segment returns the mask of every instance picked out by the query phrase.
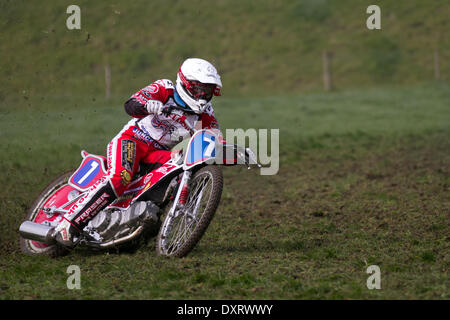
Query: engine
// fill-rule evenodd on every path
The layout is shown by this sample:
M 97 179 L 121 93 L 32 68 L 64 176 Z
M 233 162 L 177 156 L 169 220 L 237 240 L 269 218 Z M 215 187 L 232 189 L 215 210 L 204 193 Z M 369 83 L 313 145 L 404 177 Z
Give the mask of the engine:
M 128 235 L 141 226 L 147 226 L 156 225 L 159 219 L 158 214 L 160 208 L 151 201 L 138 201 L 133 204 L 127 209 L 111 209 L 104 210 L 97 214 L 87 225 L 84 230 L 88 231 L 91 234 L 96 233 L 101 237 L 100 241 L 104 242 L 119 239 Z

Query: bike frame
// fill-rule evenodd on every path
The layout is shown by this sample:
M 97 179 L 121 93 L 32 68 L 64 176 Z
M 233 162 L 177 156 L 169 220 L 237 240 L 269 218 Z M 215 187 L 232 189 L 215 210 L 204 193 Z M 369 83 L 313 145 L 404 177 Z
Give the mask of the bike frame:
M 218 158 L 224 155 L 219 150 L 231 148 L 236 158 L 241 159 L 250 169 L 250 160 L 259 165 L 250 149 L 222 143 L 222 138 L 218 133 L 210 129 L 195 130 L 186 120 L 185 124 L 190 130 L 191 135 L 182 163 L 177 159 L 171 159 L 160 167 L 132 181 L 128 186 L 123 195 L 107 208 L 113 208 L 125 210 L 137 201 L 143 201 L 144 195 L 150 193 L 158 187 L 163 180 L 172 179 L 182 173 L 176 194 L 173 200 L 173 204 L 168 213 L 172 218 L 184 206 L 179 202 L 183 192 L 189 183 L 192 173 L 196 167 L 204 166 L 206 164 L 219 164 L 230 165 Z M 33 222 L 27 222 L 22 225 L 31 231 L 22 233 L 32 240 L 35 224 L 41 224 L 55 226 L 58 217 L 62 217 L 89 189 L 93 185 L 107 174 L 107 161 L 105 157 L 91 154 L 83 150 L 81 154 L 83 159 L 79 167 L 70 177 L 67 185 L 55 191 L 53 195 L 42 205 Z M 133 233 L 116 240 L 109 244 L 97 244 L 101 246 L 110 245 L 129 240 L 141 232 L 143 227 L 139 226 Z M 47 239 L 47 233 L 43 238 L 44 231 L 40 231 L 34 240 Z M 195 208 L 200 204 L 196 203 Z

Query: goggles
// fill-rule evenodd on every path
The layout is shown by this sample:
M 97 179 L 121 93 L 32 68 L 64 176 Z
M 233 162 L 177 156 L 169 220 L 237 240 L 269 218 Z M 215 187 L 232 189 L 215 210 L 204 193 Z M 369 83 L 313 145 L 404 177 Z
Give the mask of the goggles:
M 189 93 L 197 100 L 203 99 L 209 101 L 213 95 L 220 96 L 220 88 L 215 84 L 206 83 L 202 83 L 198 81 L 192 80 L 187 80 L 184 76 L 180 70 L 179 74 L 184 86 Z

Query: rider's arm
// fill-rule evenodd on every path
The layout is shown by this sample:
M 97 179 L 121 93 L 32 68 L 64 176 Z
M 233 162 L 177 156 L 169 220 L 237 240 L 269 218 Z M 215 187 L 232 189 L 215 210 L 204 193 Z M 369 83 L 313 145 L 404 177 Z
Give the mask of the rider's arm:
M 201 114 L 199 121 L 200 120 L 202 125 L 202 129 L 210 129 L 216 132 L 220 138 L 220 143 L 225 144 L 226 144 L 226 142 L 220 130 L 220 127 L 216 118 L 214 114 L 213 108 L 210 106 Z
M 214 112 L 211 106 L 210 106 L 206 108 L 206 109 L 201 115 L 199 120 L 200 120 L 202 125 L 202 129 L 215 129 L 219 130 L 219 125 L 217 120 L 214 114 Z
M 170 90 L 173 90 L 173 87 L 170 81 L 163 79 L 152 83 L 149 85 L 143 88 L 131 96 L 130 99 L 125 102 L 124 107 L 126 112 L 133 117 L 138 118 L 142 118 L 150 114 L 149 113 L 146 107 L 146 103 L 150 100 L 156 100 L 165 103 L 170 95 Z
M 129 100 L 125 102 L 124 106 L 126 113 L 136 118 L 142 118 L 148 115 L 150 115 L 149 114 L 145 107 L 145 104 L 143 104 L 134 98 L 130 98 Z

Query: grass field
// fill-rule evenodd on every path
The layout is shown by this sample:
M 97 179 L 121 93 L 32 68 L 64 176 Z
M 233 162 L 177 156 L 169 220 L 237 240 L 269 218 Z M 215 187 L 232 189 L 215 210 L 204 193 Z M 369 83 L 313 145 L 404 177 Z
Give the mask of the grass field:
M 26 256 L 19 252 L 17 230 L 28 207 L 44 186 L 58 174 L 79 164 L 81 149 L 104 154 L 106 145 L 128 119 L 119 100 L 111 102 L 74 97 L 48 98 L 32 106 L 3 105 L 0 111 L 1 130 L 0 179 L 3 191 L 0 197 L 0 299 L 449 299 L 450 183 L 450 87 L 442 82 L 406 87 L 339 91 L 327 94 L 320 93 L 238 98 L 219 97 L 215 109 L 223 128 L 280 128 L 280 170 L 276 176 L 261 176 L 258 171 L 235 166 L 224 169 L 225 184 L 221 204 L 205 236 L 189 256 L 180 260 L 157 257 L 153 239 L 131 252 L 94 252 L 78 249 L 59 259 Z M 81 290 L 67 290 L 68 265 L 79 265 L 81 270 Z M 368 265 L 378 265 L 381 270 L 381 290 L 367 290 Z
M 186 57 L 201 57 L 211 61 L 217 66 L 223 78 L 223 92 L 228 95 L 238 92 L 252 95 L 256 92 L 283 93 L 287 91 L 316 90 L 322 88 L 322 54 L 325 49 L 332 53 L 331 69 L 334 86 L 338 89 L 392 83 L 411 84 L 434 79 L 433 56 L 435 49 L 440 53 L 441 79 L 450 80 L 450 39 L 447 34 L 450 27 L 450 3 L 446 0 L 377 0 L 382 12 L 382 29 L 373 31 L 366 28 L 367 7 L 375 2 L 371 0 L 230 0 L 224 1 L 192 0 L 188 1 L 144 0 L 127 1 L 49 0 L 45 2 L 21 0 L 5 1 L 0 2 L 0 49 L 2 56 L 0 67 L 0 101 L 14 102 L 26 96 L 30 99 L 70 92 L 77 95 L 90 96 L 104 93 L 104 66 L 110 64 L 112 75 L 112 93 L 123 96 L 150 80 L 173 75 Z M 66 23 L 68 6 L 76 3 L 81 9 L 81 30 L 67 30 Z

